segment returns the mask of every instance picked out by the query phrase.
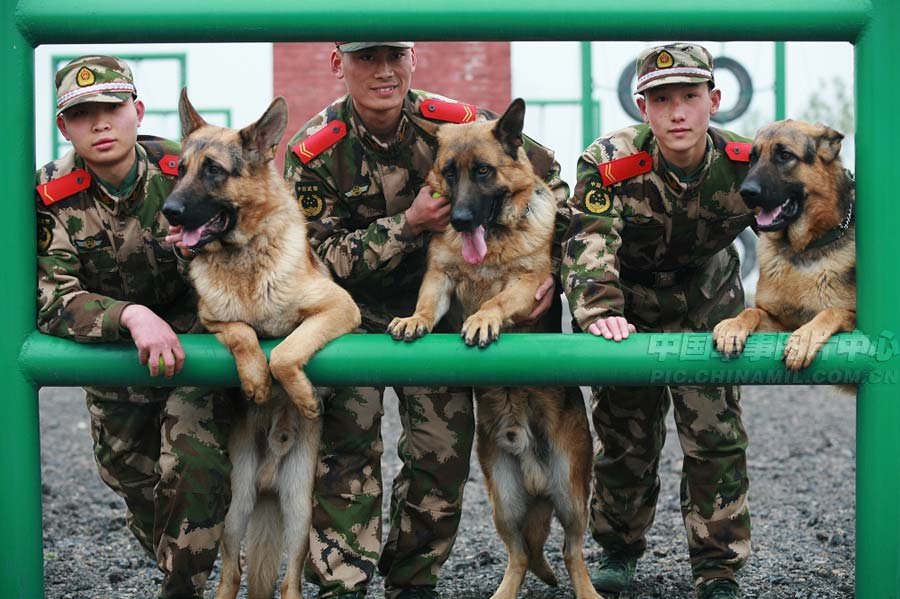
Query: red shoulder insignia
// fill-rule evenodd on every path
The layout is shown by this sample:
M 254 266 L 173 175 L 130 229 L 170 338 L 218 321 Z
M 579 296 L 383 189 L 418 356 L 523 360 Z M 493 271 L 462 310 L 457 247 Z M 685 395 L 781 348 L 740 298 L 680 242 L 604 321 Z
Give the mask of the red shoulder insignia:
M 334 145 L 346 136 L 347 130 L 346 125 L 343 121 L 337 120 L 332 120 L 323 128 L 292 147 L 292 150 L 297 156 L 303 164 L 307 164 L 321 153 Z
M 727 143 L 725 146 L 725 153 L 730 160 L 738 162 L 750 162 L 750 153 L 752 148 L 752 144 L 747 142 L 736 142 L 732 141 Z
M 472 122 L 476 119 L 477 113 L 477 107 L 473 105 L 451 102 L 442 101 L 433 99 L 426 99 L 421 102 L 420 107 L 421 114 L 425 117 L 431 119 L 454 123 L 467 123 Z
M 614 184 L 648 172 L 652 169 L 653 161 L 651 156 L 646 150 L 638 153 L 604 163 L 598 165 L 598 170 L 604 185 L 609 186 Z
M 90 174 L 85 169 L 78 169 L 62 177 L 37 186 L 36 189 L 42 200 L 45 206 L 50 206 L 88 188 L 91 184 L 92 179 Z
M 159 159 L 158 165 L 161 171 L 165 174 L 173 176 L 177 176 L 178 172 L 179 156 L 172 154 L 165 154 Z

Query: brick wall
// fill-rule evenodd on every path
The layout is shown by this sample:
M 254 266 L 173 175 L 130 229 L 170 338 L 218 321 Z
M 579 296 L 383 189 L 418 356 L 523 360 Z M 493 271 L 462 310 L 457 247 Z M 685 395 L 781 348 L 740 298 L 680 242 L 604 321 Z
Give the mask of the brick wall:
M 510 51 L 509 42 L 423 42 L 415 44 L 418 63 L 412 79 L 412 87 L 430 91 L 462 101 L 502 112 L 511 100 Z M 313 43 L 275 43 L 273 52 L 274 94 L 286 97 L 290 108 L 290 118 L 285 142 L 308 120 L 333 100 L 346 93 L 345 85 L 331 73 L 329 57 L 334 44 L 323 42 Z M 279 152 L 278 163 L 282 165 L 283 149 Z

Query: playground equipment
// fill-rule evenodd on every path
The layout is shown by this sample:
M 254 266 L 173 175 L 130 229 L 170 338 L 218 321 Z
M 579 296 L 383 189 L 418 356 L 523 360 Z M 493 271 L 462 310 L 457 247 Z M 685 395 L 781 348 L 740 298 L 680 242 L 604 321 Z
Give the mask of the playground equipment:
M 486 350 L 464 347 L 457 337 L 433 335 L 410 346 L 376 335 L 347 336 L 332 343 L 308 365 L 311 379 L 320 384 L 530 383 L 707 383 L 724 381 L 757 384 L 860 382 L 857 406 L 857 597 L 864 599 L 900 599 L 900 400 L 895 332 L 900 330 L 900 277 L 884 265 L 900 214 L 893 188 L 894 141 L 900 137 L 900 115 L 892 101 L 900 90 L 900 71 L 894 63 L 900 52 L 900 4 L 892 0 L 763 0 L 739 4 L 709 0 L 636 0 L 626 3 L 609 0 L 565 0 L 549 3 L 532 0 L 457 1 L 349 0 L 339 3 L 225 0 L 126 2 L 107 0 L 74 3 L 61 0 L 2 0 L 2 122 L 6 244 L 0 351 L 6 394 L 0 408 L 0 454 L 4 459 L 3 485 L 0 494 L 0 592 L 7 597 L 34 599 L 43 596 L 37 390 L 40 385 L 147 384 L 151 381 L 136 362 L 134 350 L 123 346 L 83 346 L 35 333 L 35 217 L 32 205 L 34 160 L 33 47 L 48 43 L 306 41 L 342 39 L 543 40 L 697 39 L 716 40 L 828 40 L 853 42 L 856 51 L 858 236 L 859 275 L 858 280 L 859 332 L 837 336 L 827 353 L 800 377 L 789 377 L 777 359 L 785 337 L 776 335 L 754 336 L 742 358 L 725 362 L 711 350 L 709 334 L 638 334 L 619 345 L 586 336 L 509 335 Z M 189 357 L 185 373 L 162 384 L 230 385 L 238 382 L 231 357 L 211 336 L 183 336 L 182 341 Z

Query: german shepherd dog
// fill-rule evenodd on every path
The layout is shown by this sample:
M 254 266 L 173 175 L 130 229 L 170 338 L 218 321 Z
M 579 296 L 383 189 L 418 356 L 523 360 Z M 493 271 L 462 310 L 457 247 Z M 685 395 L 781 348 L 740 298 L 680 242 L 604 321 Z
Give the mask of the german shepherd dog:
M 819 350 L 834 333 L 854 330 L 856 323 L 856 271 L 854 211 L 855 186 L 839 157 L 843 135 L 824 125 L 786 119 L 760 129 L 753 143 L 750 169 L 739 191 L 748 207 L 758 209 L 757 222 L 761 237 L 757 248 L 760 273 L 756 294 L 756 307 L 744 310 L 738 317 L 721 321 L 713 330 L 716 347 L 723 353 L 735 355 L 742 353 L 747 336 L 755 331 L 794 331 L 786 345 L 783 358 L 788 369 L 799 370 L 808 367 Z
M 460 330 L 466 344 L 484 347 L 497 339 L 501 329 L 524 319 L 533 310 L 535 291 L 550 273 L 556 202 L 550 190 L 534 172 L 522 146 L 525 103 L 517 98 L 498 121 L 443 126 L 439 129 L 437 157 L 427 180 L 433 189 L 451 201 L 451 227 L 430 239 L 428 263 L 413 317 L 393 319 L 387 330 L 397 340 L 411 341 L 430 332 L 455 301 L 464 321 Z M 495 525 L 508 551 L 508 566 L 494 599 L 513 599 L 519 590 L 528 568 L 546 583 L 556 586 L 556 578 L 543 553 L 554 510 L 565 528 L 564 560 L 579 599 L 600 597 L 592 587 L 582 553 L 583 535 L 587 525 L 592 452 L 590 434 L 582 398 L 568 396 L 562 387 L 478 389 L 478 455 L 488 487 Z
M 301 574 L 308 547 L 312 494 L 320 438 L 319 401 L 302 369 L 313 354 L 331 340 L 356 328 L 360 322 L 360 312 L 348 293 L 334 283 L 308 243 L 305 218 L 272 160 L 287 125 L 287 103 L 277 97 L 258 121 L 239 131 L 208 125 L 193 108 L 184 89 L 179 106 L 183 138 L 178 180 L 162 210 L 171 224 L 182 227 L 182 243 L 196 253 L 188 271 L 199 296 L 199 320 L 234 356 L 243 392 L 250 401 L 242 418 L 234 423 L 228 446 L 233 465 L 231 480 L 232 495 L 221 546 L 222 572 L 216 599 L 235 599 L 241 585 L 240 542 L 248 534 L 248 596 L 254 599 L 273 596 L 283 549 L 287 548 L 287 573 L 281 586 L 281 598 L 301 598 Z M 268 363 L 257 338 L 287 336 L 273 349 Z M 280 385 L 271 386 L 270 372 Z

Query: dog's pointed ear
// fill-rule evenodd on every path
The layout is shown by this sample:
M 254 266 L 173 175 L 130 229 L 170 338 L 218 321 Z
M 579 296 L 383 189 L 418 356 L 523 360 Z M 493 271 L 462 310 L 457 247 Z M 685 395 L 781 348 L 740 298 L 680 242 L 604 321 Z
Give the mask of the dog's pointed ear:
M 524 125 L 525 103 L 521 98 L 516 98 L 510 105 L 505 112 L 498 120 L 493 130 L 494 134 L 500 142 L 507 154 L 516 159 L 518 155 L 518 150 L 523 144 L 523 131 Z
M 817 153 L 824 163 L 829 163 L 835 160 L 838 156 L 840 152 L 844 135 L 837 131 L 825 125 L 821 124 L 822 132 L 817 141 Z
M 187 138 L 192 132 L 201 127 L 207 125 L 206 121 L 196 111 L 188 98 L 186 86 L 181 90 L 179 105 L 179 114 L 181 125 L 182 135 L 182 139 Z
M 244 157 L 252 163 L 262 163 L 274 159 L 277 148 L 286 130 L 288 119 L 288 106 L 286 100 L 280 96 L 274 99 L 264 114 L 254 123 L 239 131 L 242 142 Z

